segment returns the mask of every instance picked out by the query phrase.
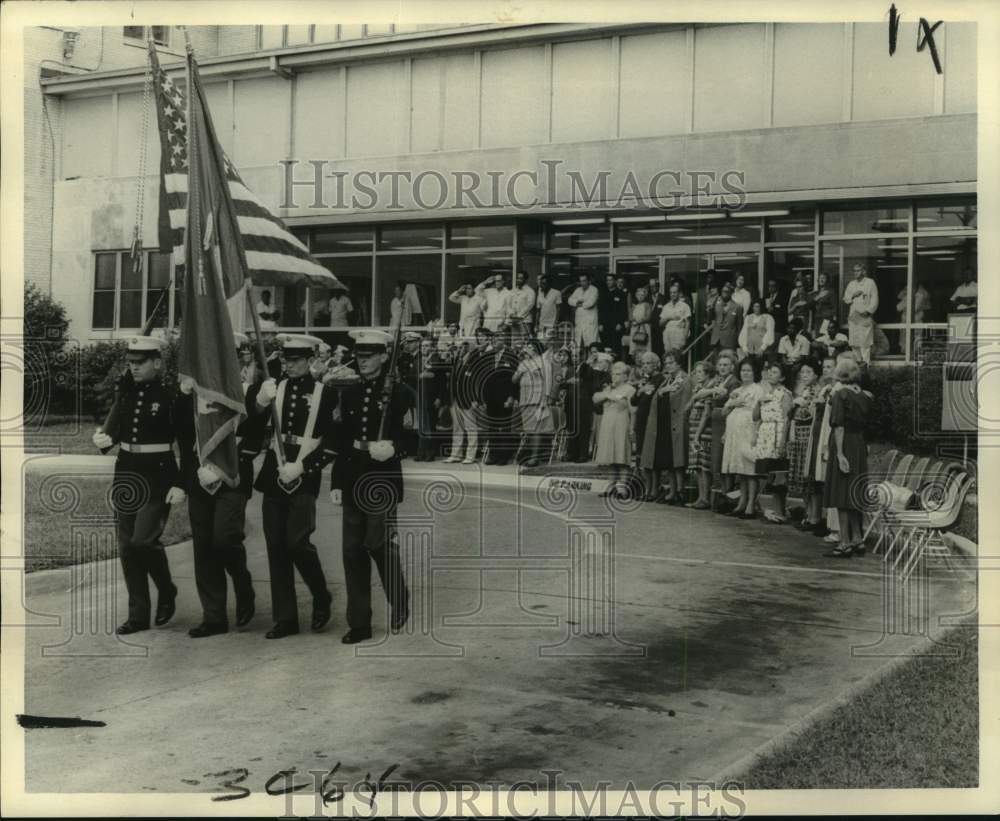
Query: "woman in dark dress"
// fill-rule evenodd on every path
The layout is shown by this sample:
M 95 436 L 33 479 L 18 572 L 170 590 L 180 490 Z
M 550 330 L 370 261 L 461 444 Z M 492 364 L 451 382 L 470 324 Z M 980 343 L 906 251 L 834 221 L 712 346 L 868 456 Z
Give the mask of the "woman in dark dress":
M 684 505 L 684 486 L 689 446 L 685 410 L 691 393 L 690 380 L 681 367 L 676 354 L 672 351 L 666 351 L 663 355 L 663 380 L 654 394 L 650 412 L 651 417 L 655 414 L 655 438 L 653 446 L 653 470 L 667 471 L 670 481 L 669 491 L 656 500 L 663 504 Z M 649 433 L 654 421 L 652 417 L 648 425 L 644 452 L 649 444 Z
M 710 462 L 713 481 L 725 492 L 732 491 L 733 477 L 722 473 L 722 460 L 726 422 L 724 408 L 732 391 L 738 387 L 740 383 L 735 373 L 736 361 L 735 353 L 731 351 L 721 351 L 716 358 L 717 381 L 712 389 L 710 422 L 711 426 Z
M 634 418 L 634 425 L 636 448 L 635 462 L 643 481 L 645 501 L 656 501 L 660 486 L 660 471 L 652 467 L 652 462 L 643 461 L 645 437 L 649 426 L 650 410 L 655 390 L 660 386 L 663 377 L 660 373 L 660 357 L 651 351 L 647 351 L 640 356 L 639 365 L 640 378 L 636 386 L 636 391 L 630 402 L 635 407 Z M 655 431 L 650 433 L 655 439 Z
M 864 430 L 872 408 L 873 396 L 858 385 L 862 370 L 854 360 L 844 359 L 837 364 L 834 374 L 838 384 L 830 397 L 830 421 L 829 456 L 823 494 L 824 507 L 837 509 L 840 526 L 840 544 L 824 555 L 844 558 L 864 553 L 861 503 L 864 497 L 864 485 L 867 480 L 867 447 Z

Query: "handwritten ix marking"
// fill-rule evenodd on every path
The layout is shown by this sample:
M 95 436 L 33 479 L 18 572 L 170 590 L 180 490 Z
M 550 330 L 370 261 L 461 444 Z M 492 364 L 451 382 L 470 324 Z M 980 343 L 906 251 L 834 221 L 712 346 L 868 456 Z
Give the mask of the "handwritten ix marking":
M 934 32 L 944 23 L 940 19 L 932 26 L 926 18 L 920 16 L 916 49 L 918 53 L 928 48 L 937 74 L 942 74 L 943 72 L 934 37 Z M 889 15 L 889 56 L 893 56 L 896 50 L 898 31 L 902 16 L 896 9 L 895 4 L 891 4 Z

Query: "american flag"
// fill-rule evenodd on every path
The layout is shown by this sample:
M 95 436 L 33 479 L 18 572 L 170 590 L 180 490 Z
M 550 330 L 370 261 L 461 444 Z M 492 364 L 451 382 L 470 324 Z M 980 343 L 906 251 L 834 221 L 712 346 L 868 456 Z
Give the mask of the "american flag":
M 247 277 L 256 285 L 293 285 L 302 283 L 327 288 L 342 287 L 336 277 L 310 255 L 305 245 L 290 232 L 281 220 L 270 212 L 244 183 L 229 158 L 223 153 L 227 181 L 236 210 L 247 266 Z M 172 253 L 177 277 L 181 275 L 185 261 L 185 231 L 188 194 L 188 125 L 186 119 L 187 102 L 185 90 L 161 69 L 154 49 L 149 47 L 161 150 L 160 177 L 159 240 L 161 252 Z

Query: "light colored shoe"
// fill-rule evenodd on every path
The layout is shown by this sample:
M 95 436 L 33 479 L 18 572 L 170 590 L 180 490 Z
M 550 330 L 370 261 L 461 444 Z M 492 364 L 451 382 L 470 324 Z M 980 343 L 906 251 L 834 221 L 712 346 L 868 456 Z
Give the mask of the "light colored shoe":
M 466 458 L 460 463 L 468 465 L 471 464 L 475 464 L 475 459 L 471 458 Z
M 446 463 L 458 463 L 462 461 L 459 457 L 455 456 L 450 456 L 443 461 Z
M 835 543 L 839 544 L 840 540 L 839 533 L 829 533 L 824 539 L 825 542 Z

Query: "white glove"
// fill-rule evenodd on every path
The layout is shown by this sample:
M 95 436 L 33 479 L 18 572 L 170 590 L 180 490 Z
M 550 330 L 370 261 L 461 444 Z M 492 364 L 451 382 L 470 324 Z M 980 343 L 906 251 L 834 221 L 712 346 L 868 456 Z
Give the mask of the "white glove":
M 291 484 L 303 474 L 304 470 L 303 466 L 301 462 L 287 462 L 278 468 L 278 472 L 279 480 L 285 484 Z
M 342 505 L 342 493 L 341 489 L 335 488 L 330 491 L 330 499 L 333 504 L 338 505 Z
M 199 482 L 204 489 L 210 493 L 217 490 L 222 478 L 218 471 L 209 463 L 198 468 L 197 475 Z
M 256 400 L 257 404 L 263 407 L 267 407 L 275 399 L 277 392 L 277 387 L 276 382 L 272 379 L 267 379 L 262 383 L 257 395 Z
M 328 371 L 328 366 L 326 363 L 316 359 L 310 366 L 310 372 L 314 379 L 319 379 Z
M 390 440 L 381 440 L 372 443 L 369 447 L 369 452 L 373 460 L 382 462 L 392 458 L 395 454 L 395 450 L 393 444 Z
M 99 449 L 103 450 L 113 446 L 113 439 L 99 428 L 97 428 L 94 433 L 92 439 L 93 444 Z
M 165 502 L 169 505 L 176 505 L 185 501 L 186 497 L 184 490 L 178 487 L 171 487 L 166 494 Z
M 183 394 L 188 395 L 192 392 L 195 384 L 193 379 L 189 377 L 186 377 L 179 381 L 179 389 Z

